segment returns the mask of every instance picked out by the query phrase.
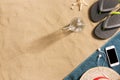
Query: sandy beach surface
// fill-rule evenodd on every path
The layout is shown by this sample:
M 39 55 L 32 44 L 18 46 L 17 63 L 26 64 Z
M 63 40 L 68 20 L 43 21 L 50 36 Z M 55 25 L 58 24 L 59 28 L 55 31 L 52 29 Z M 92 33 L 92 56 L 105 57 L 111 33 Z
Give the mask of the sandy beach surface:
M 0 0 L 0 80 L 61 80 L 66 76 L 73 70 L 88 57 L 98 48 L 102 46 L 104 43 L 108 41 L 109 40 L 100 40 L 96 39 L 92 36 L 92 32 L 96 25 L 96 24 L 91 22 L 88 17 L 88 10 L 90 7 L 95 1 L 96 0 L 85 0 L 88 4 L 88 6 L 83 5 L 83 10 L 79 11 L 77 6 L 74 7 L 74 11 L 70 9 L 71 5 L 76 0 Z M 69 24 L 70 22 L 74 17 L 79 17 L 83 20 L 86 25 L 84 29 L 81 32 L 77 33 L 66 32 L 62 31 L 62 28 Z

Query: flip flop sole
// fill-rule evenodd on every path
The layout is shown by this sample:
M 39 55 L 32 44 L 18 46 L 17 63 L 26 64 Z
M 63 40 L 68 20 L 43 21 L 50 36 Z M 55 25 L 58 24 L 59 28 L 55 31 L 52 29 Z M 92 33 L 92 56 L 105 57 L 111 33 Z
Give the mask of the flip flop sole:
M 101 13 L 100 12 L 98 8 L 98 2 L 97 2 L 93 4 L 89 10 L 89 17 L 92 22 L 97 22 L 101 20 L 107 16 L 108 16 L 109 12 Z
M 98 26 L 94 29 L 94 33 L 97 38 L 102 39 L 106 39 L 112 36 L 118 29 L 118 28 L 108 30 L 104 30 L 102 29 L 103 25 L 103 22 L 101 22 L 101 23 L 97 25 Z
M 98 1 L 99 5 L 99 10 L 102 12 L 107 12 L 113 10 L 114 8 L 119 2 L 118 0 L 100 0 Z
M 120 28 L 120 15 L 112 15 L 112 16 L 107 18 L 104 23 L 103 25 L 105 29 L 109 29 Z

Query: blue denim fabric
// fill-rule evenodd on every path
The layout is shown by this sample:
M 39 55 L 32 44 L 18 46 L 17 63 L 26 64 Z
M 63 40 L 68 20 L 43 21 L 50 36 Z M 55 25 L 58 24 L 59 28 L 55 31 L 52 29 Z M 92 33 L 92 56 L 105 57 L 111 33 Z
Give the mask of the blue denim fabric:
M 83 73 L 87 71 L 89 69 L 97 66 L 98 53 L 100 53 L 96 50 L 90 57 L 85 60 L 82 64 L 78 65 L 78 67 L 73 70 L 69 75 L 64 78 L 64 80 L 79 80 Z M 100 48 L 102 49 L 100 50 L 105 51 L 105 47 L 113 45 L 115 45 L 117 53 L 118 53 L 119 60 L 120 62 L 120 32 L 118 32 L 117 35 L 110 40 L 104 45 Z M 114 67 L 110 67 L 108 64 L 108 61 L 105 62 L 104 58 L 101 58 L 100 61 L 101 66 L 104 62 L 104 66 L 107 67 L 111 68 L 120 74 L 120 65 Z

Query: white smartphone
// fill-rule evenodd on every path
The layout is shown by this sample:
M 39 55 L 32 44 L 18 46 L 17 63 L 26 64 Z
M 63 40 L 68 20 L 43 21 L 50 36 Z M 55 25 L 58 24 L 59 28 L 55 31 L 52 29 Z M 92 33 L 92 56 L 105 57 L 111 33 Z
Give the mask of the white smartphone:
M 106 49 L 106 53 L 107 55 L 108 61 L 111 67 L 112 67 L 116 66 L 120 64 L 119 61 L 117 54 L 117 52 L 114 45 L 104 48 Z

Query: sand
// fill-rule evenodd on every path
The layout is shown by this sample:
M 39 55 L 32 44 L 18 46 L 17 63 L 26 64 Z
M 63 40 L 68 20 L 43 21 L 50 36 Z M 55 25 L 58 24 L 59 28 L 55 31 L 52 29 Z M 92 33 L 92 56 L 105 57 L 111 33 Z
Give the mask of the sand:
M 83 6 L 83 10 L 79 11 L 77 6 L 72 10 L 70 9 L 71 5 L 76 0 L 0 0 L 0 80 L 61 80 L 71 72 L 77 65 L 81 63 L 89 56 L 98 48 L 102 46 L 108 40 L 99 40 L 95 39 L 92 35 L 92 32 L 96 25 L 90 21 L 89 20 L 88 15 L 88 11 L 89 7 L 93 4 L 95 0 L 86 0 L 86 2 L 90 5 L 86 6 Z M 74 17 L 81 17 L 81 19 L 85 22 L 86 26 L 85 27 L 81 32 L 77 33 L 66 32 L 62 31 L 62 28 L 69 24 L 70 22 Z

